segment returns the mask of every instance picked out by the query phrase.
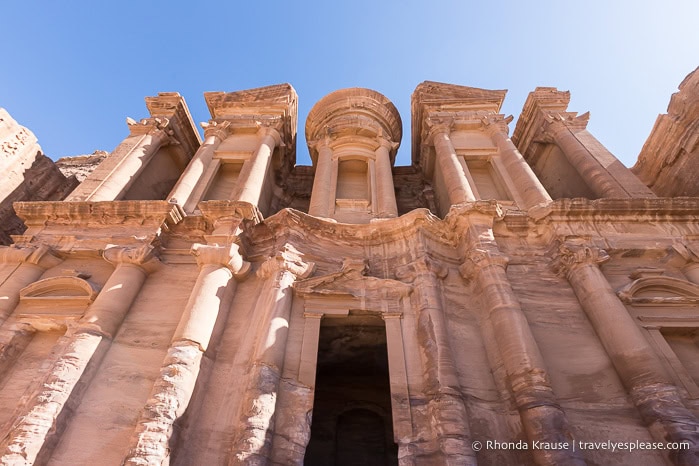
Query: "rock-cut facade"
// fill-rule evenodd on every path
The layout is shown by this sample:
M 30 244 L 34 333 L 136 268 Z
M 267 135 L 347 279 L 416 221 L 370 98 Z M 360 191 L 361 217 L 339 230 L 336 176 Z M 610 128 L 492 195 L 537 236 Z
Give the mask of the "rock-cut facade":
M 634 168 L 624 167 L 586 128 L 589 116 L 568 109 L 570 93 L 543 86 L 530 93 L 515 126 L 500 111 L 506 92 L 433 82 L 420 83 L 412 95 L 409 136 L 393 103 L 376 91 L 358 88 L 338 90 L 316 102 L 304 124 L 312 166 L 296 166 L 297 94 L 289 84 L 204 95 L 211 117 L 200 135 L 180 94 L 166 92 L 146 99 L 149 117 L 127 120 L 128 136 L 109 155 L 61 162 L 82 175 L 64 177 L 38 149 L 35 137 L 1 113 L 2 159 L 15 184 L 3 194 L 5 246 L 0 247 L 0 464 L 13 465 L 582 465 L 697 465 L 699 455 L 699 70 L 689 75 L 656 125 Z M 400 144 L 412 154 L 410 166 L 394 166 Z M 43 184 L 25 170 L 42 164 Z

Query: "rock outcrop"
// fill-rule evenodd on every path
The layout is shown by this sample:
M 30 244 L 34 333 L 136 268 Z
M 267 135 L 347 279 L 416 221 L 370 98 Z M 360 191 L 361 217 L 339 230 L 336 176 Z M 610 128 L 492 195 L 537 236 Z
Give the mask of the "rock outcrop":
M 668 113 L 659 116 L 649 137 L 642 148 L 637 162 L 631 170 L 658 195 L 663 197 L 682 196 L 699 196 L 699 67 L 685 78 L 679 87 L 679 92 L 673 94 L 668 107 Z
M 0 108 L 0 171 L 3 175 L 3 181 L 0 185 L 0 244 L 8 244 L 12 242 L 10 235 L 22 233 L 26 228 L 23 223 L 16 215 L 12 206 L 13 202 L 24 201 L 47 201 L 64 199 L 79 183 L 75 176 L 64 176 L 51 159 L 44 155 L 33 133 L 16 122 L 5 109 Z

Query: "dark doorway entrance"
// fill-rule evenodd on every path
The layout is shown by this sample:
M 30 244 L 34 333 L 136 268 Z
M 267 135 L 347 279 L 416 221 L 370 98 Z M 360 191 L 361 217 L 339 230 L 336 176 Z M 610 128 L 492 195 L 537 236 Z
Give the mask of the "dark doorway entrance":
M 375 315 L 351 312 L 347 318 L 323 318 L 320 332 L 315 393 L 310 442 L 307 448 L 304 464 L 308 466 L 360 466 L 397 465 L 397 447 L 393 440 L 390 392 L 385 326 L 382 319 Z

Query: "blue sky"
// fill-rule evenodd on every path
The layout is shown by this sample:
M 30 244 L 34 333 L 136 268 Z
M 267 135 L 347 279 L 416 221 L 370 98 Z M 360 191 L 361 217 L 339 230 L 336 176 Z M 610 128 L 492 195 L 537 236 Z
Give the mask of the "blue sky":
M 53 158 L 88 153 L 98 149 L 112 151 L 128 133 L 124 118 L 148 117 L 143 98 L 164 91 L 177 91 L 185 97 L 196 122 L 209 120 L 202 93 L 206 91 L 231 91 L 285 82 L 291 83 L 299 95 L 299 139 L 297 163 L 310 164 L 302 134 L 306 115 L 315 102 L 331 91 L 346 87 L 368 87 L 383 93 L 396 104 L 403 118 L 404 134 L 397 162 L 401 166 L 410 163 L 410 95 L 419 82 L 431 80 L 491 89 L 509 89 L 502 113 L 518 116 L 527 94 L 537 86 L 554 86 L 573 93 L 569 110 L 592 113 L 588 129 L 627 165 L 632 165 L 658 114 L 665 112 L 670 96 L 685 76 L 699 65 L 699 1 L 587 1 L 583 2 L 447 1 L 418 2 L 412 1 L 294 2 L 269 0 L 260 2 L 123 1 L 109 2 L 6 1 L 0 9 L 3 38 L 0 72 L 0 105 L 36 134 L 45 152 Z

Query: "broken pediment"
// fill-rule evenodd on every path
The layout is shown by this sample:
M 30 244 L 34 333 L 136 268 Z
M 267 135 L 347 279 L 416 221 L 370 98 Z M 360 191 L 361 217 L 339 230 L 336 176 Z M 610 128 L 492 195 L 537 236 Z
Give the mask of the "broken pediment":
M 620 299 L 625 303 L 637 306 L 678 305 L 694 305 L 699 304 L 699 286 L 690 282 L 674 278 L 659 276 L 651 276 L 637 279 L 619 290 L 617 293 Z
M 297 293 L 302 296 L 330 296 L 360 299 L 363 303 L 367 300 L 397 300 L 408 295 L 411 291 L 411 286 L 395 280 L 367 276 L 367 266 L 365 261 L 345 259 L 341 270 L 337 272 L 296 282 L 294 286 Z
M 20 301 L 16 311 L 17 319 L 29 323 L 39 330 L 47 330 L 65 326 L 67 322 L 79 319 L 98 295 L 99 290 L 95 284 L 78 276 L 59 276 L 40 280 L 20 290 Z

